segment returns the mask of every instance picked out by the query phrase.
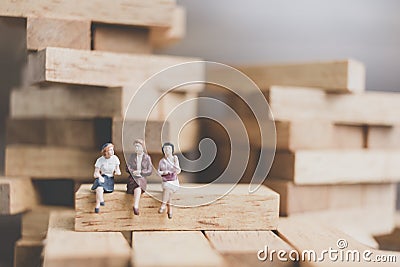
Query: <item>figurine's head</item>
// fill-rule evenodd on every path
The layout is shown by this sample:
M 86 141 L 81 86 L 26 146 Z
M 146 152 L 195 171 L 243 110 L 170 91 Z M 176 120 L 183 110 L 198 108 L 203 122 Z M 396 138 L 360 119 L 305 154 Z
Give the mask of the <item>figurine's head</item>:
M 162 152 L 164 156 L 167 155 L 172 155 L 174 152 L 174 145 L 172 143 L 168 142 L 167 142 L 163 144 L 162 148 Z
M 101 150 L 101 154 L 106 158 L 109 158 L 114 155 L 114 145 L 111 143 L 106 143 L 102 146 Z
M 144 151 L 145 146 L 144 145 L 144 141 L 141 139 L 137 139 L 135 140 L 134 140 L 133 144 L 135 153 L 140 154 L 142 154 Z

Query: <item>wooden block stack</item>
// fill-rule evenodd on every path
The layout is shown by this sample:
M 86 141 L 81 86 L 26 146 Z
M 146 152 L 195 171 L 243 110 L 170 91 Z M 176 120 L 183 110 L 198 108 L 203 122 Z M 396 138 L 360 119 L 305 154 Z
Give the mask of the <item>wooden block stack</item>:
M 249 76 L 259 87 L 267 99 L 275 121 L 277 142 L 275 158 L 268 177 L 265 183 L 281 195 L 280 215 L 286 216 L 312 211 L 310 218 L 318 218 L 318 210 L 325 214 L 320 214 L 321 220 L 336 223 L 336 228 L 349 229 L 347 233 L 366 241 L 365 237 L 390 232 L 393 227 L 393 218 L 396 200 L 396 184 L 400 179 L 400 169 L 398 165 L 400 158 L 398 126 L 400 121 L 397 115 L 399 112 L 400 94 L 384 92 L 365 92 L 365 69 L 362 63 L 352 60 L 334 62 L 327 62 L 272 66 L 241 67 L 240 70 Z M 260 135 L 257 122 L 251 117 L 250 110 L 239 98 L 226 94 L 227 101 L 238 113 L 247 128 L 251 145 L 260 149 L 271 149 L 271 147 L 260 147 Z M 351 222 L 363 220 L 375 221 L 378 216 L 380 222 L 371 227 L 357 227 Z M 347 214 L 347 219 L 339 221 L 332 218 Z M 240 88 L 242 94 L 246 94 L 246 88 Z M 366 243 L 376 245 L 376 242 Z
M 173 75 L 147 87 L 142 103 L 135 103 L 134 112 L 129 107 L 131 98 L 148 78 L 170 66 L 199 59 L 151 54 L 154 48 L 165 46 L 180 40 L 185 35 L 185 11 L 172 0 L 129 1 L 123 0 L 114 1 L 98 0 L 83 4 L 76 0 L 21 2 L 5 0 L 0 7 L 0 15 L 26 18 L 28 62 L 22 88 L 12 90 L 10 102 L 10 117 L 7 123 L 6 174 L 16 186 L 3 185 L 8 194 L 0 194 L 7 206 L 0 209 L 9 212 L 23 212 L 21 238 L 15 245 L 14 266 L 73 266 L 155 266 L 186 266 L 195 264 L 199 266 L 226 266 L 227 257 L 241 257 L 233 250 L 225 249 L 223 253 L 215 248 L 208 240 L 212 234 L 205 235 L 201 230 L 215 231 L 238 230 L 262 231 L 272 239 L 279 215 L 279 195 L 266 187 L 261 188 L 256 194 L 249 194 L 247 186 L 241 185 L 225 195 L 233 185 L 214 185 L 195 196 L 182 189 L 175 196 L 174 202 L 184 204 L 187 199 L 210 200 L 209 204 L 197 208 L 177 207 L 172 220 L 157 212 L 160 203 L 149 195 L 143 195 L 140 216 L 134 216 L 131 209 L 133 197 L 125 193 L 125 184 L 116 184 L 116 192 L 104 196 L 107 203 L 100 214 L 93 213 L 94 193 L 89 190 L 90 184 L 79 184 L 92 181 L 93 165 L 99 154 L 99 146 L 108 141 L 114 142 L 124 170 L 122 147 L 129 153 L 132 148 L 132 140 L 145 137 L 147 149 L 156 164 L 160 156 L 161 138 L 160 132 L 163 127 L 163 138 L 170 137 L 172 142 L 180 145 L 177 153 L 190 152 L 197 144 L 197 122 L 190 122 L 190 127 L 181 128 L 198 113 L 196 101 L 187 102 L 203 91 L 203 85 L 182 86 L 165 94 L 180 78 Z M 28 200 L 45 191 L 34 188 L 27 193 L 16 176 L 27 176 L 24 185 L 32 178 L 36 187 L 50 184 L 55 181 L 76 181 L 76 210 L 55 210 Z M 179 76 L 198 81 L 204 79 L 204 67 L 200 66 L 179 72 Z M 156 97 L 160 100 L 150 114 L 142 113 L 143 106 Z M 169 119 L 170 112 L 185 101 L 185 108 L 179 110 L 179 116 Z M 160 187 L 149 184 L 148 192 L 161 197 Z M 139 131 L 146 121 L 146 137 Z M 122 124 L 130 139 L 122 138 Z M 236 232 L 239 239 L 248 239 L 242 232 Z M 288 248 L 281 239 L 275 246 Z M 158 257 L 153 257 L 155 245 Z M 127 174 L 119 180 L 126 181 Z M 253 247 L 246 250 L 254 252 Z
M 161 139 L 161 130 L 165 122 L 163 138 L 174 137 L 173 142 L 180 145 L 178 153 L 189 152 L 196 144 L 197 125 L 191 124 L 178 138 L 178 134 L 187 120 L 195 117 L 197 110 L 195 100 L 191 106 L 182 111 L 179 119 L 167 121 L 168 113 L 186 100 L 194 98 L 202 89 L 202 85 L 181 87 L 162 96 L 175 81 L 173 77 L 168 81 L 155 84 L 146 92 L 150 100 L 155 97 L 161 99 L 151 113 L 142 112 L 139 106 L 128 109 L 131 98 L 138 90 L 141 84 L 153 75 L 167 67 L 199 59 L 152 54 L 153 48 L 165 46 L 182 39 L 185 33 L 185 10 L 177 5 L 173 0 L 162 1 L 154 0 L 143 3 L 139 1 L 123 1 L 113 2 L 98 0 L 89 5 L 67 1 L 54 2 L 49 0 L 38 3 L 7 1 L 0 6 L 0 16 L 12 16 L 26 18 L 27 48 L 29 53 L 23 87 L 12 90 L 10 104 L 10 116 L 7 127 L 7 140 L 5 173 L 9 176 L 26 176 L 38 179 L 73 179 L 77 181 L 91 181 L 94 161 L 99 155 L 99 148 L 103 143 L 111 141 L 115 144 L 117 153 L 123 163 L 123 144 L 127 152 L 133 149 L 132 142 L 135 138 L 145 138 L 148 152 L 160 155 Z M 181 74 L 200 81 L 205 74 L 200 67 Z M 122 126 L 125 117 L 125 130 L 129 135 L 122 145 Z M 138 131 L 146 123 L 146 137 Z M 40 157 L 41 161 L 32 161 L 32 157 Z

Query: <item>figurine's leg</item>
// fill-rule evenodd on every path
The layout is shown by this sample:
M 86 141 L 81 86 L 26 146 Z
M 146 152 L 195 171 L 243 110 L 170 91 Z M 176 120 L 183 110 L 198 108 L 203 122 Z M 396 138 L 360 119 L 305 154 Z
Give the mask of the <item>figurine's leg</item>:
M 171 219 L 172 217 L 172 209 L 171 202 L 173 194 L 172 190 L 168 190 L 170 191 L 169 196 L 167 203 L 167 208 L 168 218 Z
M 141 187 L 138 187 L 134 189 L 134 203 L 133 208 L 135 215 L 139 215 L 139 203 L 141 195 L 141 191 L 142 191 Z
M 100 207 L 100 202 L 104 202 L 103 193 L 103 187 L 100 187 L 100 186 L 96 188 L 96 206 L 97 212 Z
M 170 190 L 166 189 L 164 189 L 163 192 L 162 202 L 161 206 L 159 210 L 159 213 L 163 213 L 165 211 L 166 207 L 166 203 L 167 203 L 169 198 Z

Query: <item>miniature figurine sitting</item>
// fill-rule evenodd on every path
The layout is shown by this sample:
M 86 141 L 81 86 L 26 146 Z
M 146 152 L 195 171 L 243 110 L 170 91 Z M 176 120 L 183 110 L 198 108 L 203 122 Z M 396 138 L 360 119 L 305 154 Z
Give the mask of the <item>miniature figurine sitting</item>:
M 136 139 L 133 144 L 134 146 L 135 152 L 131 154 L 127 163 L 127 171 L 130 175 L 128 179 L 127 186 L 127 193 L 134 195 L 133 211 L 135 215 L 139 215 L 139 204 L 140 198 L 142 193 L 144 193 L 147 187 L 147 176 L 151 175 L 152 171 L 152 164 L 151 157 L 145 153 L 145 148 L 143 139 Z
M 103 192 L 110 193 L 114 191 L 114 174 L 121 175 L 120 166 L 120 161 L 118 157 L 114 153 L 114 145 L 111 143 L 107 143 L 102 146 L 101 151 L 102 156 L 97 159 L 95 165 L 94 177 L 95 179 L 91 189 L 96 191 L 96 202 L 95 213 L 99 213 L 100 207 L 105 205 L 104 197 L 103 196 Z
M 168 142 L 163 144 L 162 148 L 162 152 L 164 156 L 159 163 L 158 172 L 160 176 L 161 174 L 162 180 L 162 184 L 163 192 L 162 203 L 158 213 L 164 213 L 167 206 L 167 213 L 170 220 L 172 217 L 172 209 L 171 204 L 172 196 L 179 188 L 179 184 L 178 175 L 181 171 L 178 158 L 174 153 L 174 145 Z

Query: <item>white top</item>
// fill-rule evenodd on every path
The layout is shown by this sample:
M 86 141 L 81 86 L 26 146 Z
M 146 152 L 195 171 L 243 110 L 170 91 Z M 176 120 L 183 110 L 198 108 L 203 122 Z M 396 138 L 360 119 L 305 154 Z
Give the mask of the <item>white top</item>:
M 119 164 L 120 166 L 120 161 L 118 157 L 115 155 L 114 155 L 107 159 L 103 156 L 97 159 L 96 164 L 95 162 L 95 167 L 100 169 L 101 174 L 104 174 L 110 177 L 112 177 L 114 176 L 114 172 Z

